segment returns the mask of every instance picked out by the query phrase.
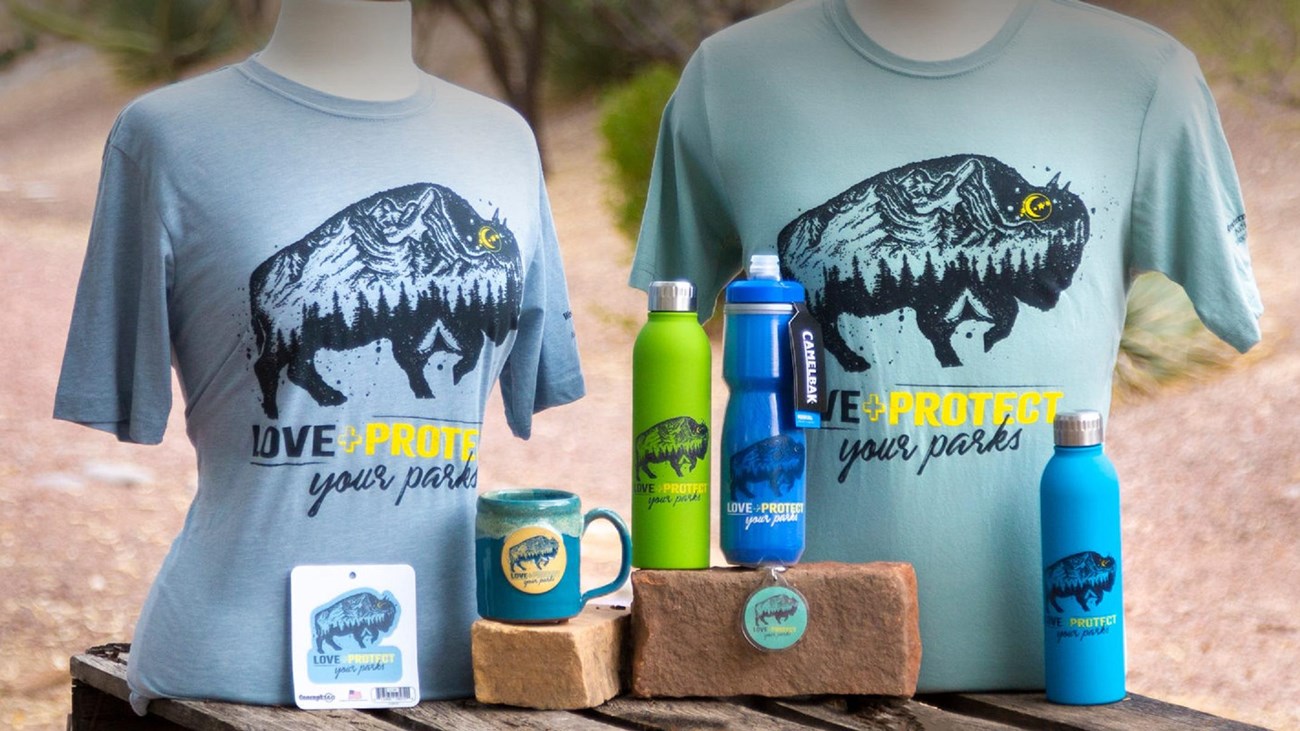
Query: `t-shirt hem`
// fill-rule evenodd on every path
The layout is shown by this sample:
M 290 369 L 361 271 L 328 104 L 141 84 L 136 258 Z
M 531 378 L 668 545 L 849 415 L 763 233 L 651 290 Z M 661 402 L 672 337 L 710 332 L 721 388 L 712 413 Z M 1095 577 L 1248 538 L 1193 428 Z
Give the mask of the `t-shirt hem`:
M 73 406 L 56 402 L 53 418 L 115 435 L 119 441 L 147 445 L 155 445 L 161 443 L 167 423 L 119 417 L 115 414 L 110 416 L 78 409 Z
M 533 414 L 546 409 L 574 402 L 585 396 L 585 380 L 579 370 L 562 381 L 552 386 L 543 394 L 539 394 L 534 404 Z

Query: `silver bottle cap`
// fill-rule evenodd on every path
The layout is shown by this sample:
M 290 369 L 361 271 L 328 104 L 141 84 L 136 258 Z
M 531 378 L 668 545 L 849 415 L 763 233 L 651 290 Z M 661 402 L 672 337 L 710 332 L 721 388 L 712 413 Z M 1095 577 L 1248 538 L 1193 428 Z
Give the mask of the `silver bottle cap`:
M 697 304 L 696 288 L 691 282 L 684 280 L 674 280 L 670 281 L 653 281 L 648 288 L 649 302 L 648 307 L 650 311 L 689 312 L 696 312 Z
M 1095 410 L 1082 410 L 1057 414 L 1054 420 L 1054 437 L 1056 446 L 1090 446 L 1101 444 L 1103 440 L 1103 427 L 1101 413 Z

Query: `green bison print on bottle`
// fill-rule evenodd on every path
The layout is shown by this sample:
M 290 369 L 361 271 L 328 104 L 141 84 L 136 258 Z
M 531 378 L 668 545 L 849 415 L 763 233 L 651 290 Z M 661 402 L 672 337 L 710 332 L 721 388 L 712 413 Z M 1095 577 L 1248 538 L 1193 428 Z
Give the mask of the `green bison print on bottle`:
M 799 280 L 812 294 L 809 309 L 824 329 L 826 347 L 848 372 L 863 372 L 872 366 L 839 323 L 840 316 L 877 316 L 908 308 L 915 310 L 917 328 L 933 347 L 935 357 L 944 368 L 963 365 L 951 341 L 961 323 L 976 319 L 989 325 L 982 338 L 985 352 L 1012 333 L 1021 302 L 1040 310 L 1051 310 L 1073 279 L 1089 236 L 1089 216 L 1083 200 L 1059 183 L 1059 172 L 1043 186 L 1033 185 L 1012 168 L 989 156 L 957 155 L 910 164 L 875 175 L 791 221 L 777 238 L 784 276 Z
M 709 444 L 709 430 L 707 425 L 689 416 L 680 416 L 657 423 L 636 436 L 634 446 L 638 474 L 642 473 L 650 479 L 657 479 L 657 474 L 650 469 L 651 464 L 667 464 L 680 479 L 688 472 L 694 470 L 698 462 L 707 455 Z
M 444 186 L 420 183 L 384 191 L 344 208 L 302 239 L 276 252 L 254 271 L 250 279 L 252 321 L 258 350 L 254 369 L 261 387 L 263 410 L 269 418 L 278 418 L 277 393 L 282 370 L 321 406 L 342 404 L 347 398 L 324 379 L 315 364 L 319 350 L 351 350 L 386 338 L 391 344 L 392 357 L 407 375 L 411 392 L 418 398 L 434 398 L 423 369 L 435 351 L 460 355 L 452 370 L 455 384 L 476 367 L 486 340 L 500 346 L 517 327 L 523 290 L 519 249 L 504 220 L 482 218 L 463 198 Z

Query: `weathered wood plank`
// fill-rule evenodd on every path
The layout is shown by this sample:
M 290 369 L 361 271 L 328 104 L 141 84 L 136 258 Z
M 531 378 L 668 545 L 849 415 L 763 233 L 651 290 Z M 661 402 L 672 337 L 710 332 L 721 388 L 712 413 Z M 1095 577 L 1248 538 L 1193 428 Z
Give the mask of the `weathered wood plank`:
M 84 681 L 74 680 L 72 684 L 72 702 L 67 726 L 70 731 L 176 731 L 183 728 L 155 716 L 138 717 L 134 712 L 127 701 L 104 692 Z
M 470 700 L 458 701 L 428 701 L 411 708 L 385 710 L 378 715 L 408 729 L 447 731 L 490 731 L 503 728 L 544 731 L 611 731 L 614 727 L 601 721 L 566 711 L 544 711 L 483 704 Z
M 1048 728 L 1063 731 L 1127 731 L 1138 728 L 1148 731 L 1186 731 L 1190 729 L 1214 729 L 1224 731 L 1267 731 L 1260 727 L 1231 720 L 1134 694 L 1117 703 L 1098 706 L 1069 706 L 1050 703 L 1042 693 L 1006 693 L 1002 694 L 946 694 L 923 697 L 925 701 L 950 711 L 1018 725 L 1027 728 Z
M 195 731 L 398 731 L 399 727 L 367 713 L 350 710 L 316 710 L 308 711 L 287 707 L 256 706 L 205 701 L 201 702 L 168 700 L 159 702 L 156 711 L 152 702 L 149 711 Z
M 764 707 L 782 709 L 786 718 L 802 716 L 833 724 L 837 727 L 861 731 L 1014 731 L 1017 727 L 998 722 L 952 713 L 918 701 L 886 697 L 861 696 L 846 698 L 825 697 L 805 700 L 768 700 Z
M 705 729 L 744 729 L 748 731 L 774 731 L 803 728 L 827 728 L 826 724 L 811 719 L 805 722 L 774 716 L 748 706 L 741 702 L 706 699 L 643 699 L 617 698 L 586 712 L 620 721 L 642 731 Z
M 158 700 L 150 704 L 150 716 L 138 718 L 129 710 L 126 681 L 126 647 L 98 648 L 72 659 L 73 708 L 68 727 L 74 731 L 173 731 L 180 727 L 197 731 L 426 731 L 441 729 L 473 731 L 503 728 L 567 731 L 608 731 L 612 728 L 654 729 L 739 728 L 755 731 L 808 728 L 874 731 L 878 729 L 928 731 L 1009 731 L 1013 729 L 1051 729 L 1055 731 L 1098 731 L 1220 729 L 1227 731 L 1263 731 L 1258 727 L 1137 695 L 1107 706 L 1075 707 L 1048 703 L 1042 693 L 936 694 L 910 700 L 868 697 L 797 699 L 614 699 L 594 709 L 575 712 L 541 711 L 480 704 L 473 701 L 428 701 L 410 709 L 316 711 L 203 701 Z
M 208 701 L 157 700 L 150 703 L 149 716 L 160 718 L 194 731 L 302 731 L 306 729 L 325 731 L 398 731 L 399 727 L 369 714 L 343 710 L 307 711 L 286 707 L 256 706 Z M 73 677 L 123 701 L 129 697 L 125 676 L 124 660 L 90 655 L 80 655 L 73 658 L 70 667 Z

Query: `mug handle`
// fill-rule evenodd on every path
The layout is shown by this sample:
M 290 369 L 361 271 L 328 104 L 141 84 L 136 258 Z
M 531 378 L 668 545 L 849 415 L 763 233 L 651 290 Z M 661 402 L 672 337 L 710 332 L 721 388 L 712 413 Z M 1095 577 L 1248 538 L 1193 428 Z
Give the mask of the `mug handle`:
M 594 508 L 584 515 L 583 535 L 591 523 L 598 519 L 604 519 L 612 523 L 619 535 L 621 546 L 621 564 L 619 574 L 615 580 L 598 588 L 582 593 L 580 597 L 580 606 L 584 606 L 591 599 L 609 594 L 619 589 L 628 579 L 631 569 L 631 538 L 627 527 L 618 514 L 607 508 Z

